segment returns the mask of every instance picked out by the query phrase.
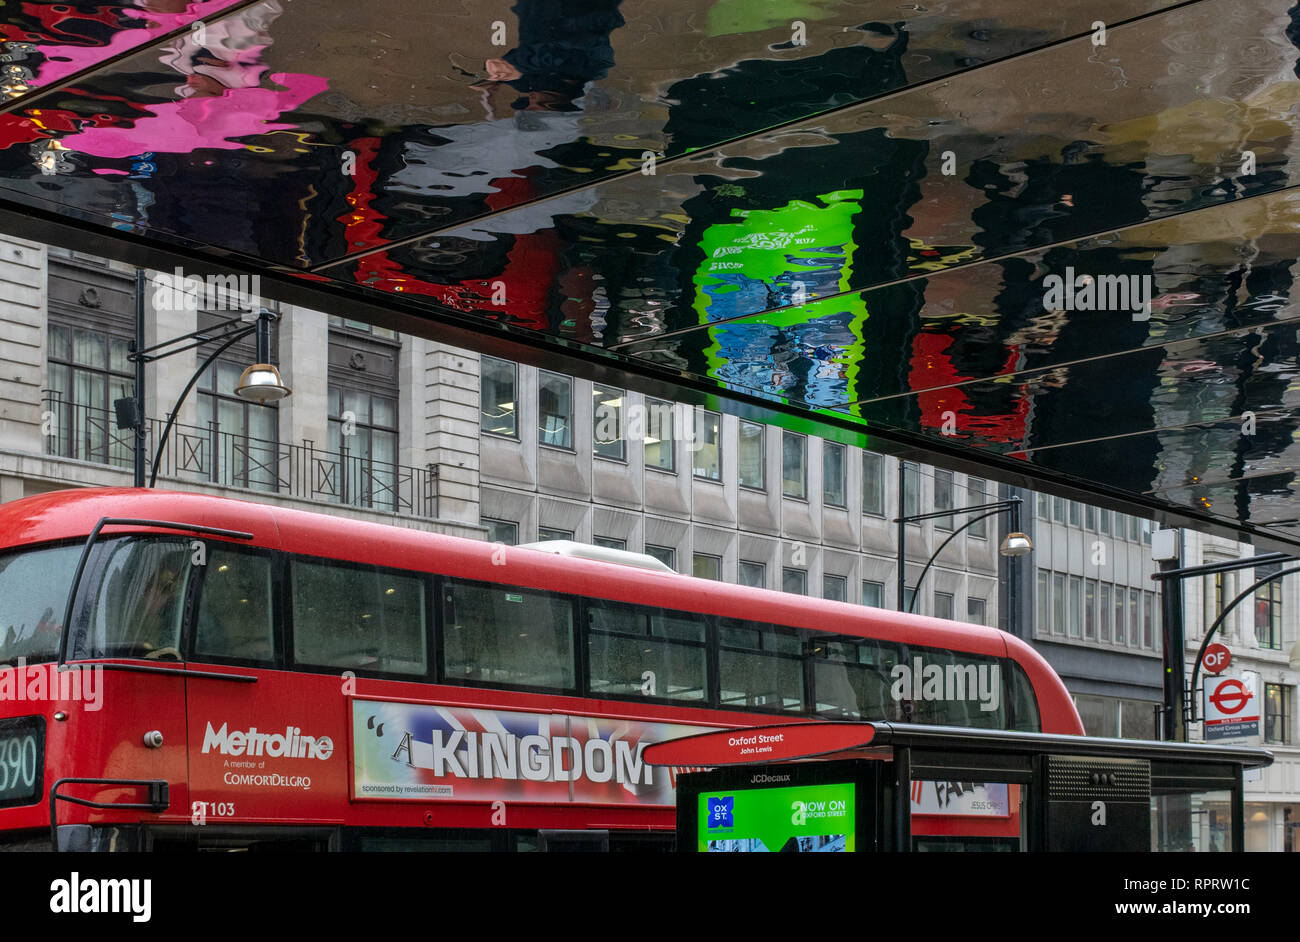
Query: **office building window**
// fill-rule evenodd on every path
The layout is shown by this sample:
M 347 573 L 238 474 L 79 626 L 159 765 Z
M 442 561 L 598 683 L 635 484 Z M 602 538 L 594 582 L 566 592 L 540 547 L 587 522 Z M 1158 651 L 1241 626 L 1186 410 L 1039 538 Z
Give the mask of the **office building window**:
M 1097 583 L 1093 580 L 1086 580 L 1084 590 L 1084 606 L 1083 619 L 1084 639 L 1089 640 L 1096 640 L 1096 617 Z
M 862 589 L 862 604 L 870 607 L 880 608 L 884 608 L 883 597 L 883 593 L 884 587 L 882 583 L 871 581 L 863 581 L 861 585 Z
M 1067 502 L 1064 498 L 1058 497 L 1053 497 L 1053 518 L 1055 522 L 1064 523 L 1066 519 L 1067 507 Z
M 693 566 L 692 573 L 694 577 L 721 581 L 721 567 L 722 561 L 721 557 L 697 553 L 693 555 Z
M 764 425 L 741 420 L 739 424 L 738 453 L 737 459 L 738 467 L 738 483 L 742 487 L 765 490 Z
M 1144 545 L 1151 545 L 1153 525 L 1152 527 L 1152 521 L 1146 520 L 1140 520 L 1141 540 Z
M 883 516 L 885 505 L 883 471 L 883 457 L 876 453 L 864 452 L 862 456 L 862 491 L 863 513 L 878 516 Z
M 572 449 L 572 378 L 545 371 L 539 371 L 539 395 L 538 402 L 539 444 L 564 449 Z
M 1050 573 L 1040 568 L 1037 572 L 1036 598 L 1037 620 L 1037 633 L 1049 633 L 1051 625 L 1051 614 Z
M 921 472 L 917 467 L 909 462 L 904 462 L 903 498 L 903 513 L 900 515 L 906 517 L 918 515 L 920 511 L 920 480 Z
M 1080 503 L 1072 500 L 1068 502 L 1068 516 L 1069 524 L 1073 526 L 1079 526 L 1081 521 L 1080 514 Z
M 738 565 L 738 583 L 743 586 L 763 588 L 766 584 L 765 579 L 765 563 L 741 560 Z
M 1289 744 L 1291 740 L 1290 723 L 1291 709 L 1290 705 L 1291 688 L 1285 685 L 1265 683 L 1264 744 Z
M 675 548 L 646 544 L 645 549 L 645 553 L 663 563 L 668 567 L 676 572 L 676 553 Z
M 967 620 L 971 623 L 981 625 L 987 625 L 986 617 L 987 618 L 986 610 L 987 606 L 985 599 L 968 597 L 967 602 Z
M 823 575 L 823 598 L 828 600 L 841 601 L 847 601 L 847 577 L 832 575 Z
M 646 467 L 668 472 L 675 472 L 675 446 L 676 436 L 674 404 L 651 398 L 645 398 L 645 428 L 639 431 L 643 434 L 645 462 Z
M 697 409 L 694 415 L 696 443 L 700 447 L 694 453 L 694 475 L 707 480 L 722 481 L 721 441 L 720 430 L 721 416 L 717 413 Z
M 845 446 L 837 443 L 823 442 L 823 500 L 825 505 L 841 507 L 846 506 L 845 467 Z
M 625 460 L 624 417 L 625 391 L 597 384 L 593 388 L 593 452 L 596 456 L 616 460 Z
M 134 366 L 126 359 L 129 341 L 100 332 L 51 324 L 48 333 L 48 398 L 44 406 L 54 413 L 53 435 L 47 437 L 47 448 L 55 455 L 123 467 L 132 467 L 134 432 L 117 430 L 114 420 L 113 403 L 118 398 L 130 398 L 134 393 Z
M 1280 651 L 1282 643 L 1282 579 L 1276 579 L 1256 589 L 1254 594 L 1255 612 L 1254 625 L 1257 644 L 1262 648 Z M 1267 577 L 1281 569 L 1280 563 L 1255 567 L 1255 580 Z
M 498 543 L 509 546 L 517 545 L 518 539 L 518 525 L 512 522 L 482 518 L 481 522 L 487 529 L 487 540 L 492 543 Z
M 1128 591 L 1129 597 L 1129 645 L 1134 646 L 1140 646 L 1141 642 L 1141 591 L 1131 587 Z
M 1069 592 L 1068 635 L 1075 638 L 1079 638 L 1082 632 L 1083 610 L 1083 581 L 1081 577 L 1069 576 Z
M 978 506 L 989 502 L 987 491 L 987 482 L 979 478 L 969 477 L 967 485 L 967 495 L 966 506 Z M 987 539 L 987 532 L 988 518 L 974 520 L 967 532 L 973 537 L 980 539 Z M 980 514 L 976 514 L 977 519 Z
M 1052 632 L 1058 634 L 1064 634 L 1066 629 L 1067 615 L 1066 578 L 1064 574 L 1052 573 L 1052 600 L 1053 604 L 1052 615 Z
M 538 541 L 567 540 L 573 540 L 574 536 L 574 531 L 553 528 L 539 527 L 538 536 Z
M 934 470 L 934 510 L 941 510 L 952 509 L 954 505 L 953 480 L 952 472 L 939 469 Z M 939 530 L 949 531 L 953 529 L 953 517 L 949 516 L 934 519 L 934 527 Z
M 47 387 L 41 409 L 54 413 L 44 430 L 46 450 L 51 454 L 125 468 L 133 467 L 135 432 L 116 428 L 114 400 L 134 397 L 134 365 L 127 360 L 129 343 L 134 336 L 135 276 L 114 268 L 104 259 L 51 247 L 48 256 L 46 292 L 40 300 L 47 318 Z M 5 333 L 0 349 L 8 349 L 18 334 Z M 16 289 L 7 283 L 0 296 L 7 299 Z M 6 380 L 19 368 L 8 362 Z M 8 355 L 9 360 L 22 360 L 22 356 Z
M 1109 510 L 1098 508 L 1098 526 L 1099 532 L 1103 535 L 1111 535 L 1111 513 Z
M 806 498 L 806 437 L 786 431 L 782 435 L 783 477 L 783 496 L 801 499 Z
M 954 594 L 935 591 L 934 596 L 934 616 L 943 619 L 952 620 L 954 616 Z
M 1114 602 L 1114 621 L 1115 643 L 1122 645 L 1127 644 L 1127 621 L 1126 600 L 1127 596 L 1125 588 L 1121 586 L 1114 586 L 1115 597 Z
M 807 595 L 807 574 L 804 570 L 785 568 L 782 571 L 782 591 L 795 594 Z
M 1151 650 L 1155 650 L 1154 614 L 1153 595 L 1149 592 L 1142 592 L 1143 604 L 1143 646 Z
M 616 538 L 599 536 L 594 536 L 592 541 L 595 546 L 620 550 L 626 550 L 627 546 L 626 540 Z
M 397 403 L 395 398 L 369 393 L 356 389 L 330 385 L 328 389 L 330 409 L 329 420 L 329 450 L 338 460 L 332 471 L 335 500 L 352 505 L 396 510 L 398 502 L 398 469 L 396 463 L 398 448 Z
M 1099 640 L 1104 643 L 1109 643 L 1111 639 L 1112 611 L 1112 590 L 1110 585 L 1106 583 L 1101 583 L 1098 588 L 1098 610 L 1097 614 L 1099 634 Z
M 916 590 L 906 586 L 903 591 L 903 600 L 902 611 L 917 614 L 921 614 L 920 607 L 916 602 Z
M 1139 518 L 1135 517 L 1129 517 L 1129 540 L 1137 543 L 1140 539 L 1141 532 L 1140 530 L 1141 522 Z
M 333 328 L 344 328 L 348 330 L 364 333 L 377 337 L 393 340 L 397 339 L 397 332 L 391 329 L 376 326 L 360 321 L 343 318 L 339 316 L 331 315 L 328 319 L 329 326 Z
M 1097 508 L 1092 505 L 1085 505 L 1085 527 L 1090 531 L 1096 531 L 1097 527 Z
M 1045 521 L 1050 521 L 1051 517 L 1050 510 L 1050 498 L 1045 494 L 1039 493 L 1036 495 L 1037 517 Z
M 517 438 L 517 393 L 516 364 L 485 356 L 481 360 L 481 430 L 486 433 Z

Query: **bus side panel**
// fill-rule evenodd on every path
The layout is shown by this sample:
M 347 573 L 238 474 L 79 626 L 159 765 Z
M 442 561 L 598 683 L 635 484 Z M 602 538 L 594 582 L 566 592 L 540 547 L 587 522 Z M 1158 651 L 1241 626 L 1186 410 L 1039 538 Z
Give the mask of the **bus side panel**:
M 190 742 L 189 769 L 192 798 L 202 823 L 341 822 L 348 805 L 348 729 L 344 677 L 240 668 L 195 667 L 200 670 L 258 676 L 258 682 L 249 684 L 192 677 L 187 680 Z
M 185 723 L 184 678 L 88 666 L 58 673 L 51 664 L 28 667 L 28 673 L 44 670 L 47 676 L 81 675 L 80 698 L 57 699 L 38 704 L 39 710 L 13 712 L 39 712 L 46 720 L 46 767 L 42 799 L 36 805 L 0 812 L 0 827 L 49 827 L 48 792 L 58 778 L 77 777 L 166 781 L 169 787 L 169 808 L 157 816 L 146 810 L 96 810 L 65 802 L 58 803 L 59 824 L 164 820 L 185 815 L 188 804 L 186 781 L 187 732 Z M 60 793 L 103 802 L 146 802 L 146 789 L 127 786 L 70 784 L 60 787 Z M 161 734 L 161 745 L 146 743 L 147 734 Z M 158 743 L 158 737 L 150 735 L 150 742 Z M 66 719 L 53 718 L 62 712 Z

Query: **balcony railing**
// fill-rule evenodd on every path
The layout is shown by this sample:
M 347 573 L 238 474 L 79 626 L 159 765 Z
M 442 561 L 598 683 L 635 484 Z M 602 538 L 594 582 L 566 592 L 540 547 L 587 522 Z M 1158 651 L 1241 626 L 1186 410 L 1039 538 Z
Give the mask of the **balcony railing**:
M 310 440 L 294 446 L 256 438 L 235 430 L 224 430 L 215 421 L 204 427 L 174 424 L 162 453 L 158 476 L 238 488 L 428 518 L 437 516 L 437 475 L 435 465 L 420 468 L 375 460 L 362 453 L 352 453 L 344 446 L 339 453 L 317 449 Z M 45 453 L 126 469 L 133 468 L 133 432 L 117 429 L 112 411 L 63 400 L 48 392 L 44 397 Z M 150 418 L 146 422 L 146 454 L 151 462 L 165 422 Z

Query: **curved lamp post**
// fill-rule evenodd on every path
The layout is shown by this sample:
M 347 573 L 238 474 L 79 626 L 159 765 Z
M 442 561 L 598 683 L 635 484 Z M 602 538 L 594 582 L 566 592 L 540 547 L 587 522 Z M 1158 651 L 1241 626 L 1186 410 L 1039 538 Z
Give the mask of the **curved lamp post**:
M 148 478 L 148 486 L 154 488 L 162 456 L 171 430 L 189 393 L 202 375 L 219 356 L 241 339 L 256 334 L 257 363 L 245 369 L 234 392 L 239 397 L 259 404 L 278 400 L 290 395 L 291 391 L 283 382 L 277 369 L 270 362 L 270 326 L 279 316 L 265 308 L 260 309 L 251 323 L 242 314 L 203 330 L 195 331 L 149 347 L 143 347 L 143 271 L 137 273 L 136 320 L 136 339 L 127 358 L 135 364 L 135 396 L 115 400 L 116 423 L 120 429 L 133 429 L 135 433 L 134 487 L 145 487 L 144 367 L 148 363 L 197 348 L 209 342 L 218 342 L 217 348 L 206 357 L 187 383 L 169 414 L 159 439 Z
M 1033 550 L 1032 540 L 1020 530 L 1020 509 L 1022 502 L 1021 497 L 1013 497 L 1006 500 L 964 508 L 956 508 L 896 518 L 894 522 L 899 525 L 898 551 L 899 578 L 898 583 L 900 591 L 899 609 L 911 613 L 916 603 L 917 596 L 925 575 L 946 546 L 958 535 L 977 522 L 1010 511 L 1012 516 L 1012 531 L 1002 540 L 998 551 L 1000 556 L 1013 557 L 1025 556 Z M 940 519 L 966 513 L 974 513 L 984 511 L 952 532 L 926 562 L 914 587 L 911 601 L 904 610 L 903 598 L 905 587 L 905 560 L 904 537 L 906 524 L 932 519 Z
M 1228 615 L 1243 601 L 1252 596 L 1258 588 L 1280 578 L 1300 571 L 1300 565 L 1287 569 L 1281 569 L 1260 579 L 1244 590 L 1229 603 L 1218 616 L 1207 631 L 1194 661 L 1189 688 L 1188 704 L 1189 710 L 1189 722 L 1197 722 L 1197 708 L 1196 687 L 1202 661 L 1212 637 L 1225 621 Z M 1294 651 L 1290 657 L 1294 668 L 1296 658 Z

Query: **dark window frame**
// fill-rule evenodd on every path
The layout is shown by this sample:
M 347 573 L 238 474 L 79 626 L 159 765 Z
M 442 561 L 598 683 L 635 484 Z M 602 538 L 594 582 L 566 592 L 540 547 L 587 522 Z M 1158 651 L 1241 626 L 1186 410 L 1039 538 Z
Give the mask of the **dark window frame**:
M 438 638 L 437 616 L 429 608 L 437 599 L 435 584 L 440 577 L 427 572 L 298 553 L 285 553 L 281 570 L 282 631 L 283 635 L 282 651 L 286 670 L 303 673 L 340 675 L 343 670 L 351 671 L 357 676 L 417 683 L 435 683 L 433 666 L 434 648 L 432 642 Z M 293 586 L 292 569 L 295 562 L 392 573 L 397 576 L 420 579 L 424 584 L 424 627 L 425 671 L 421 674 L 376 671 L 364 668 L 298 663 L 295 656 L 296 627 L 293 606 Z
M 208 574 L 211 570 L 210 564 L 205 564 L 194 581 L 193 595 L 186 600 L 186 610 L 182 630 L 182 650 L 187 662 L 241 666 L 267 669 L 286 670 L 291 663 L 289 655 L 291 649 L 286 646 L 289 621 L 286 606 L 289 587 L 287 565 L 288 554 L 264 548 L 216 540 L 206 540 L 206 553 L 209 558 L 214 547 L 220 547 L 222 551 L 268 559 L 271 582 L 270 589 L 272 628 L 272 654 L 270 658 L 258 659 L 198 653 L 198 621 Z

